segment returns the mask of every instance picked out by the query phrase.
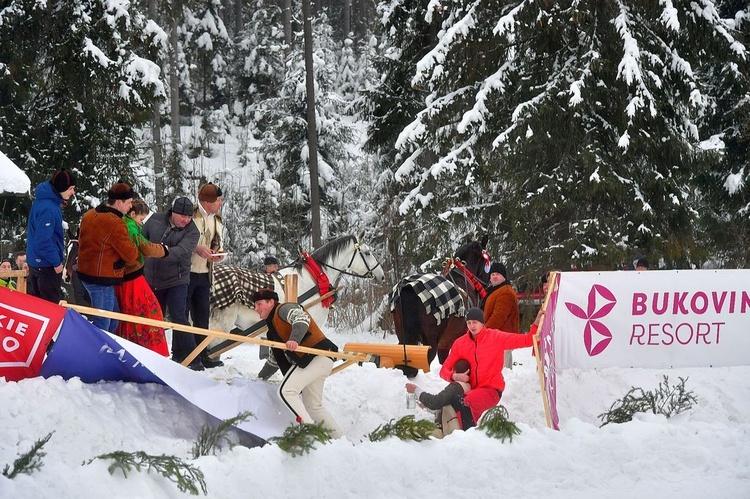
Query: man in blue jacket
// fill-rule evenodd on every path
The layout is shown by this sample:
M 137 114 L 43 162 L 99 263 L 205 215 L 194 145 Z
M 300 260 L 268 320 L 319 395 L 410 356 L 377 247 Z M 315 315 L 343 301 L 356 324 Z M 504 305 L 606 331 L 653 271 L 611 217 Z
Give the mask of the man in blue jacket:
M 64 249 L 65 245 L 62 218 L 62 208 L 75 193 L 76 177 L 72 172 L 62 169 L 55 172 L 51 179 L 38 185 L 35 190 L 35 198 L 28 218 L 27 235 L 27 262 L 29 269 L 28 294 L 56 303 L 63 299 L 61 287 L 64 264 Z

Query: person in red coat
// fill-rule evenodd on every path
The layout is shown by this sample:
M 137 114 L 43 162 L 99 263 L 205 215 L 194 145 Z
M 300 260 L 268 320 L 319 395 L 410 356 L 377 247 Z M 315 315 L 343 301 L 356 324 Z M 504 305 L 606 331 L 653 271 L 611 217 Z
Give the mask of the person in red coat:
M 447 381 L 468 382 L 472 389 L 452 405 L 458 414 L 461 428 L 466 429 L 474 426 L 484 412 L 498 403 L 505 388 L 505 381 L 502 374 L 504 351 L 532 346 L 534 336 L 527 334 L 518 334 L 487 328 L 484 322 L 484 312 L 477 307 L 469 309 L 466 315 L 467 332 L 453 343 L 449 354 L 440 371 L 440 376 Z M 455 365 L 461 359 L 466 359 L 470 365 L 469 373 L 455 371 Z

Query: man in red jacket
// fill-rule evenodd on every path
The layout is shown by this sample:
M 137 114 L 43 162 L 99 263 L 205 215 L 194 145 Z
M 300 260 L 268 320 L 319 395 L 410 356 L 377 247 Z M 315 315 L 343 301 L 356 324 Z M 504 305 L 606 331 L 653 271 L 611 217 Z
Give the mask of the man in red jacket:
M 467 333 L 457 339 L 453 344 L 449 354 L 440 371 L 440 376 L 447 381 L 468 382 L 472 389 L 460 399 L 452 404 L 459 416 L 461 426 L 464 430 L 474 426 L 484 412 L 498 403 L 505 387 L 505 381 L 502 374 L 504 351 L 532 346 L 534 336 L 527 334 L 515 334 L 485 327 L 483 311 L 477 307 L 469 309 L 466 315 Z M 454 371 L 455 364 L 461 359 L 466 359 L 471 366 L 468 374 Z

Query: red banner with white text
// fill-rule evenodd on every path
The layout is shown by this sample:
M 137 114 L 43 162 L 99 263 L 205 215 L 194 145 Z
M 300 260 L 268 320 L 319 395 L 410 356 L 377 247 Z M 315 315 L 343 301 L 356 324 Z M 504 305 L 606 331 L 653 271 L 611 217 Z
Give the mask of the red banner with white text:
M 56 304 L 19 292 L 0 287 L 0 378 L 4 378 L 8 381 L 16 381 L 26 378 L 38 376 L 47 346 L 59 328 L 65 314 L 66 309 Z

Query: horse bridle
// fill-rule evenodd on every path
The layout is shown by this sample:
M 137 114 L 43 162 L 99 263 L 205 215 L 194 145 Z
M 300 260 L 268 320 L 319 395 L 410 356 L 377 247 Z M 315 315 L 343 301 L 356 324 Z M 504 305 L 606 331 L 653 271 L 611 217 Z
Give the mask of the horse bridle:
M 374 278 L 373 271 L 381 265 L 379 261 L 377 263 L 374 267 L 370 267 L 360 247 L 360 242 L 354 242 L 355 250 L 349 263 L 344 269 L 337 268 L 324 262 L 318 262 L 321 266 L 335 270 L 342 274 L 355 277 L 370 278 L 370 279 Z M 357 255 L 359 255 L 367 271 L 365 274 L 358 274 L 346 271 L 351 268 L 354 261 Z

